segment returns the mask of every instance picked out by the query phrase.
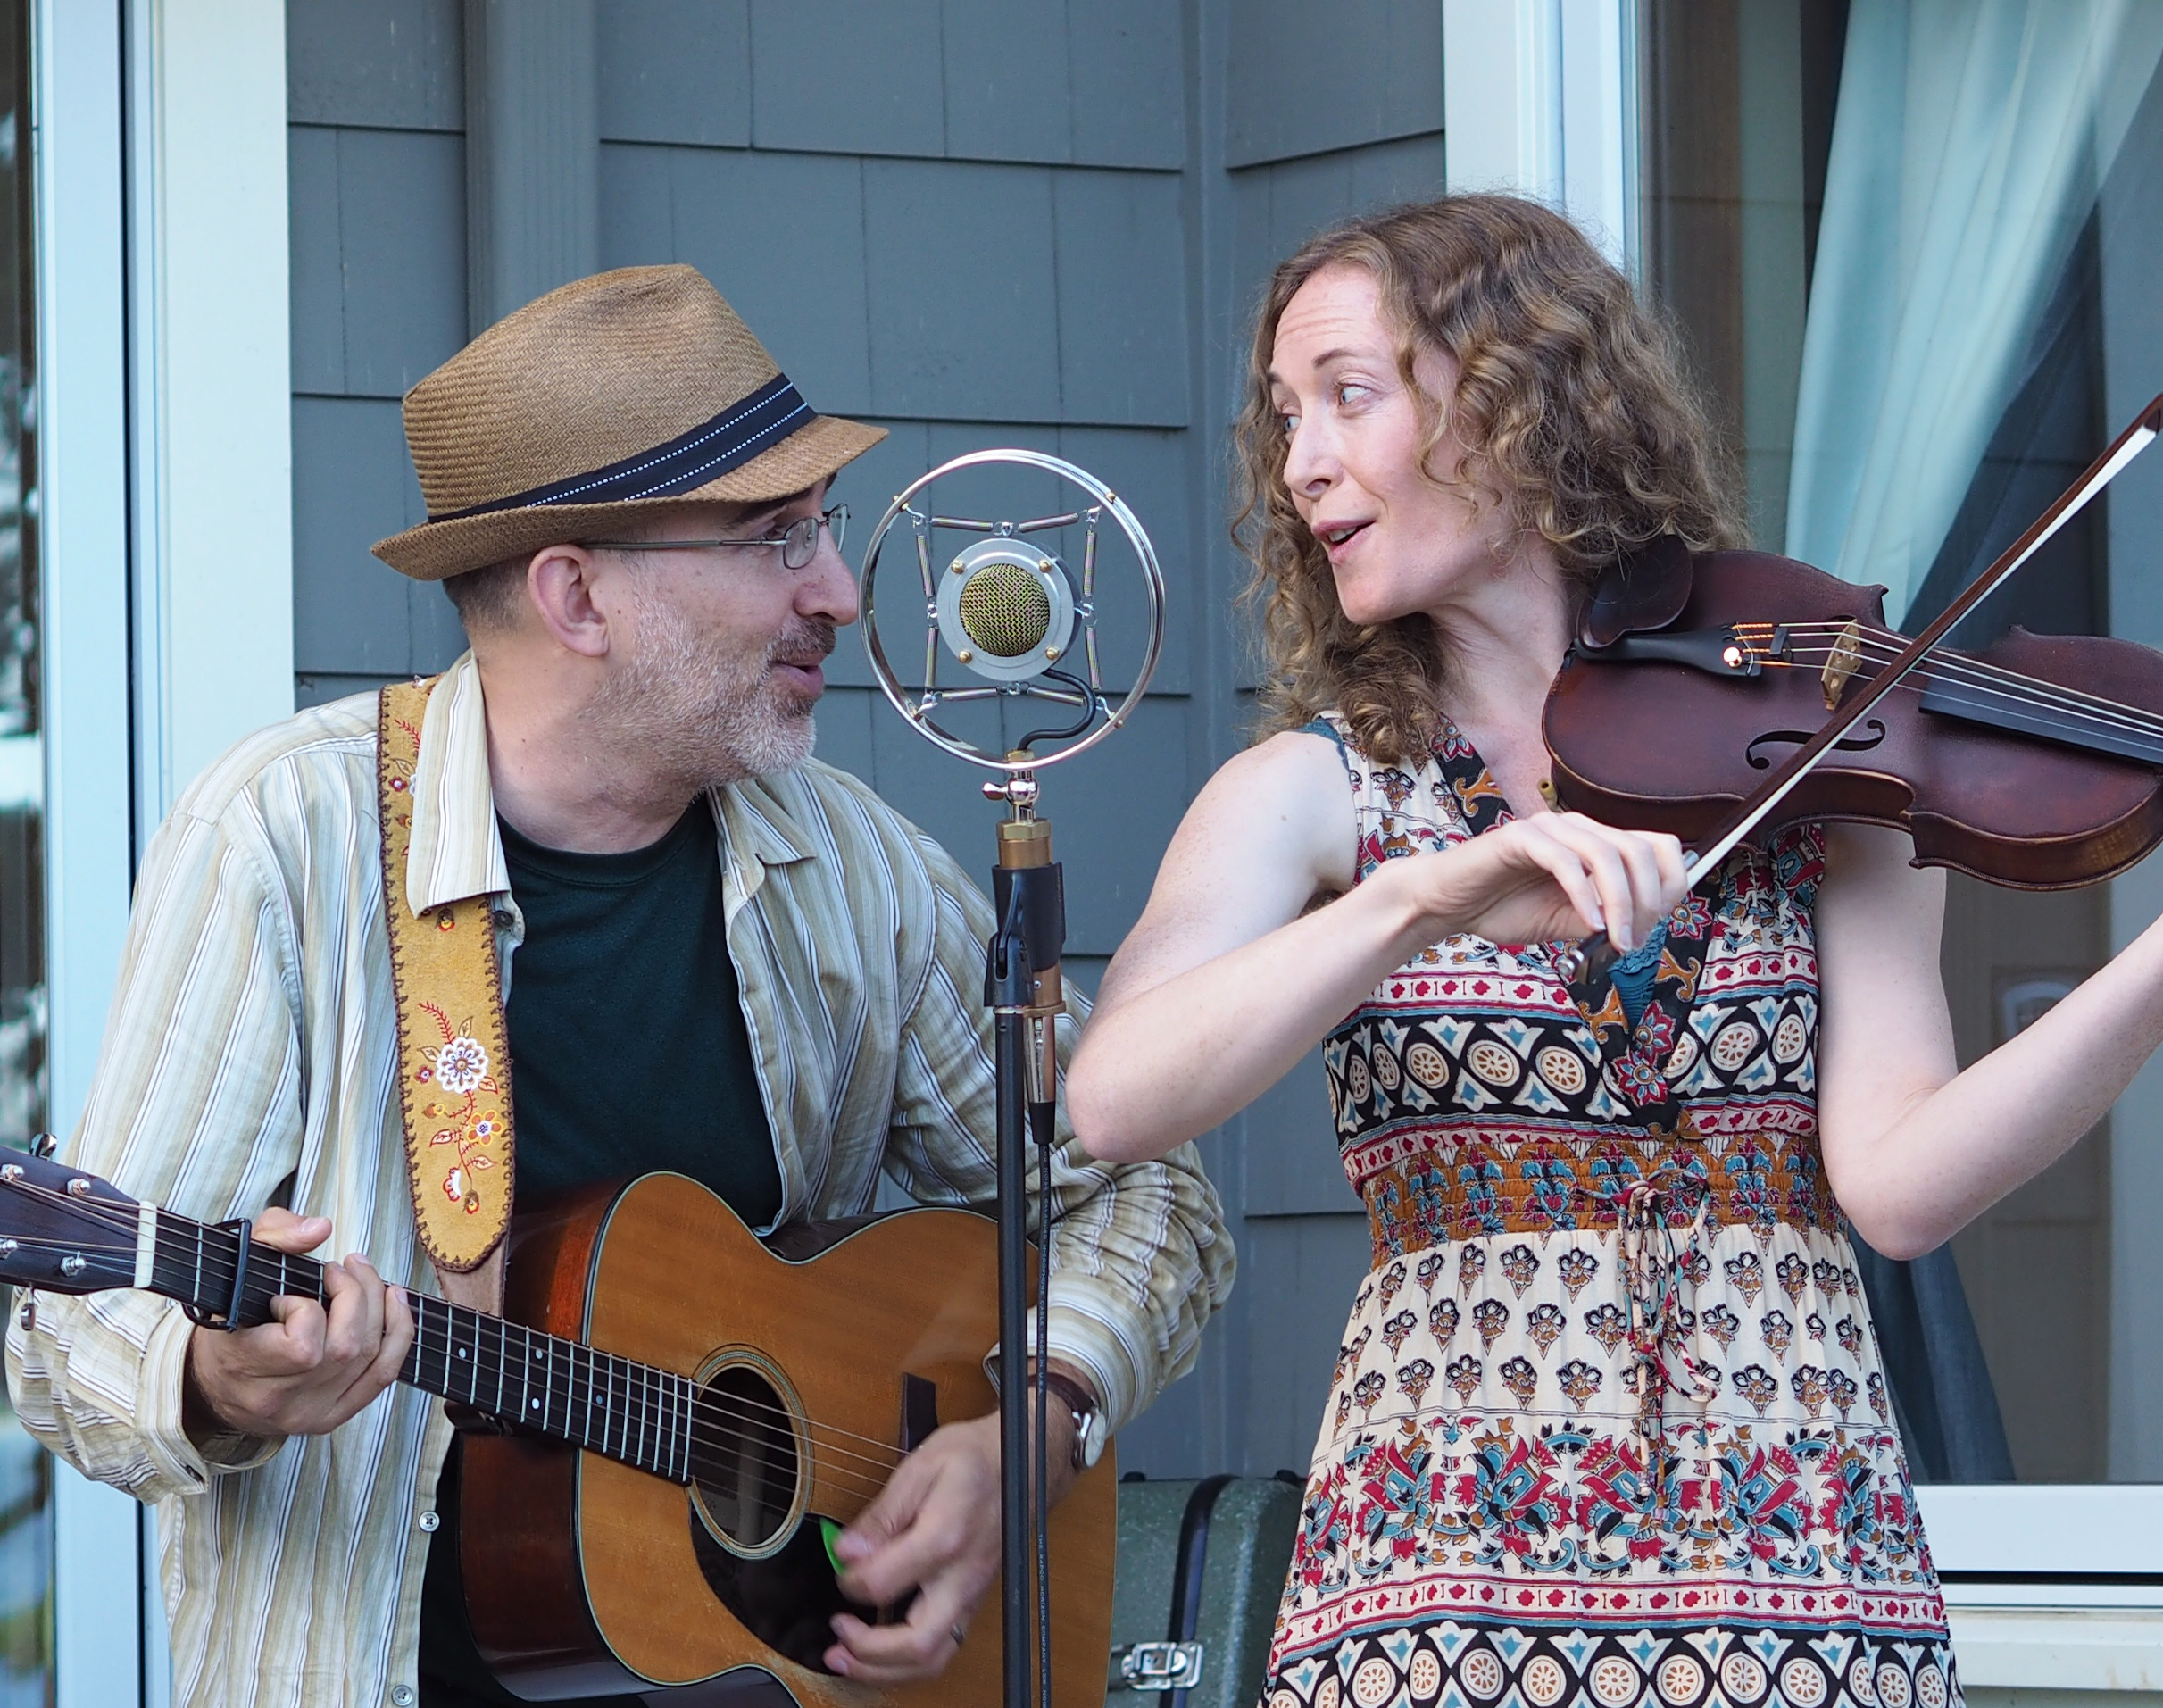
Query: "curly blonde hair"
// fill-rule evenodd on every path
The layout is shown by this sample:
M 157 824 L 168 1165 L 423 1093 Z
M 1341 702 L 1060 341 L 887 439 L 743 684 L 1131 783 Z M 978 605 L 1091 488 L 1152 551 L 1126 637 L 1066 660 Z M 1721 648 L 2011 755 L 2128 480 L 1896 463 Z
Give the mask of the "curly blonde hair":
M 1344 615 L 1326 552 L 1296 512 L 1282 477 L 1288 446 L 1267 379 L 1280 317 L 1298 288 L 1326 268 L 1354 266 L 1370 274 L 1398 337 L 1398 369 L 1419 411 L 1422 469 L 1452 431 L 1465 452 L 1454 480 L 1477 506 L 1503 505 L 1514 537 L 1535 530 L 1553 546 L 1566 572 L 1582 591 L 1606 563 L 1668 532 L 1698 552 L 1742 543 L 1732 476 L 1666 321 L 1635 300 L 1627 280 L 1562 216 L 1534 201 L 1504 195 L 1463 195 L 1394 209 L 1322 232 L 1276 270 L 1255 325 L 1244 402 L 1235 427 L 1235 538 L 1255 568 L 1247 597 L 1260 604 L 1269 671 L 1261 696 L 1265 734 L 1301 726 L 1330 707 L 1343 714 L 1367 753 L 1396 763 L 1430 746 L 1441 718 L 1436 695 L 1450 668 L 1447 636 L 1423 614 L 1364 626 Z M 1414 359 L 1427 348 L 1447 353 L 1459 367 L 1453 396 L 1431 398 L 1414 379 Z

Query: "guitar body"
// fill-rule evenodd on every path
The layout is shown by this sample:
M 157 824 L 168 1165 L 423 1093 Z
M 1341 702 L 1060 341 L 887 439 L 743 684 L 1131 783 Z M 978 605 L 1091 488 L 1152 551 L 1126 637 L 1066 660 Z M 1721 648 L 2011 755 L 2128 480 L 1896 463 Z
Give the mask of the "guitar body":
M 507 1688 L 531 1700 L 661 1691 L 686 1705 L 778 1699 L 775 1681 L 803 1708 L 994 1708 L 1002 1691 L 999 1591 L 994 1584 L 963 1646 L 942 1677 L 919 1686 L 881 1690 L 817 1669 L 839 1600 L 818 1520 L 852 1521 L 927 1424 L 924 1382 L 934 1385 L 938 1422 L 983 1416 L 997 1404 L 981 1360 L 996 1340 L 995 1226 L 986 1218 L 947 1209 L 903 1212 L 853 1229 L 815 1253 L 811 1238 L 770 1252 L 710 1192 L 681 1176 L 652 1175 L 522 1212 L 512 1237 L 506 1314 L 514 1321 L 700 1380 L 711 1416 L 709 1462 L 689 1488 L 594 1453 L 523 1436 L 465 1436 L 459 1533 L 469 1613 L 478 1648 Z M 1101 1704 L 1110 1638 L 1117 1474 L 1109 1452 L 1051 1512 L 1053 1679 L 1060 1708 Z

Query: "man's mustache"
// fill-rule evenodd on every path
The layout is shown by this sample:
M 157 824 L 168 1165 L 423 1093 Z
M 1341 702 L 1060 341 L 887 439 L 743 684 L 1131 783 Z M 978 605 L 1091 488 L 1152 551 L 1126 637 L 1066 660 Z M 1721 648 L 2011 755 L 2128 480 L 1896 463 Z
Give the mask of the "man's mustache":
M 769 652 L 769 662 L 782 662 L 801 667 L 820 664 L 833 651 L 836 644 L 837 626 L 829 621 L 810 619 L 779 637 Z

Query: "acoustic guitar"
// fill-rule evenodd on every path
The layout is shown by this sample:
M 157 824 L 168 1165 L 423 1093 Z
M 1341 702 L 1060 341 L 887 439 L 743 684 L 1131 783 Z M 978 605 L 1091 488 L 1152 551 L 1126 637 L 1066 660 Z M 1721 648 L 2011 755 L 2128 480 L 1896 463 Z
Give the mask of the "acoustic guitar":
M 414 1294 L 417 1335 L 399 1377 L 509 1431 L 465 1433 L 459 1533 L 469 1614 L 478 1647 L 508 1690 L 529 1700 L 620 1694 L 689 1708 L 791 1699 L 802 1708 L 994 1708 L 1002 1696 L 997 1588 L 945 1673 L 925 1684 L 880 1690 L 828 1673 L 819 1663 L 843 1600 L 827 1545 L 936 1422 L 983 1415 L 996 1404 L 980 1361 L 996 1338 L 994 1224 L 971 1212 L 935 1208 L 785 1230 L 770 1248 L 706 1188 L 679 1175 L 655 1174 L 522 1205 L 512 1228 L 504 1318 Z M 245 1223 L 209 1225 L 132 1199 L 101 1179 L 34 1155 L 10 1154 L 0 1168 L 0 1280 L 73 1295 L 135 1287 L 179 1301 L 201 1321 L 254 1325 L 279 1295 L 323 1298 L 320 1264 L 246 1240 Z M 1100 1708 L 1110 1647 L 1116 1474 L 1108 1452 L 1051 1513 L 1053 1680 L 1059 1708 Z

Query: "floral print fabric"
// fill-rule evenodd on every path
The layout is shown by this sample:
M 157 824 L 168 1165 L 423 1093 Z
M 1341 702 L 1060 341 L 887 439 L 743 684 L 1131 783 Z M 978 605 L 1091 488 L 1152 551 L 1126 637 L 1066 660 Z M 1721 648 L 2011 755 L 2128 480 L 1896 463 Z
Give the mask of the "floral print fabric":
M 1959 1702 L 1938 1588 L 1924 1544 L 1856 1265 L 1819 1168 L 1815 1117 L 1816 963 L 1809 909 L 1822 866 L 1821 838 L 1808 828 L 1729 862 L 1716 892 L 1691 897 L 1672 915 L 1650 1004 L 1632 1028 L 1611 988 L 1567 986 L 1553 971 L 1554 947 L 1446 939 L 1389 976 L 1324 1048 L 1341 1156 L 1371 1216 L 1376 1254 L 1341 1346 L 1273 1646 L 1265 1707 L 1698 1708 L 1702 1704 L 1946 1708 Z M 1451 731 L 1418 771 L 1374 766 L 1347 740 L 1363 879 L 1384 860 L 1452 844 L 1505 821 L 1507 804 L 1468 742 Z

